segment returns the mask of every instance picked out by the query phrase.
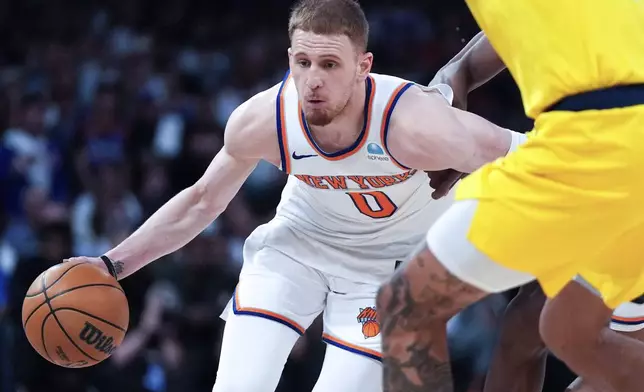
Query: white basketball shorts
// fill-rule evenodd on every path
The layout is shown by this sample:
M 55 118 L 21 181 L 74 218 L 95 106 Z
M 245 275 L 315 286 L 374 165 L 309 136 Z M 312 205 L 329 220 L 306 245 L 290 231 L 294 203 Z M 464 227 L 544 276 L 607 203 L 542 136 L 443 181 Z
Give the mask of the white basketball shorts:
M 614 312 L 611 321 L 611 329 L 623 332 L 632 332 L 639 331 L 644 329 L 644 295 L 639 298 L 631 302 L 620 305 Z
M 238 285 L 233 296 L 221 316 L 225 320 L 230 313 L 265 318 L 281 324 L 299 334 L 303 334 L 318 315 L 322 313 L 324 328 L 323 340 L 327 343 L 348 351 L 377 361 L 381 361 L 380 338 L 380 329 L 376 317 L 375 299 L 379 286 L 376 284 L 355 282 L 339 277 L 331 276 L 304 264 L 287 255 L 299 254 L 307 255 L 313 250 L 322 258 L 327 251 L 327 245 L 314 241 L 302 241 L 301 235 L 283 227 L 276 234 L 274 226 L 266 225 L 257 229 L 248 239 L 244 247 L 244 263 Z M 330 257 L 329 264 L 337 261 Z M 337 254 L 336 250 L 328 253 Z M 302 248 L 299 253 L 297 248 Z

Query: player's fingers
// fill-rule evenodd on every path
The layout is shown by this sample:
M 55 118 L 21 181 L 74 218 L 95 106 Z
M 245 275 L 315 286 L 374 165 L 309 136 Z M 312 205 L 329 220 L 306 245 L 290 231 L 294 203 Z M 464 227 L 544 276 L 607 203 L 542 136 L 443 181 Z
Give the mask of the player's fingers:
M 63 263 L 70 262 L 83 261 L 87 261 L 89 260 L 85 257 L 69 257 L 71 258 L 63 259 Z
M 435 190 L 432 194 L 432 198 L 438 199 L 446 195 L 457 180 L 461 173 L 451 169 L 450 169 L 439 172 L 427 173 L 430 178 L 430 186 Z
M 428 175 L 430 181 L 429 183 L 431 187 L 435 190 L 438 189 L 448 176 L 451 169 L 447 169 L 449 170 L 433 171 L 429 171 L 425 173 Z
M 457 171 L 453 170 L 448 173 L 442 181 L 439 187 L 435 188 L 435 192 L 431 195 L 435 199 L 439 199 L 447 195 L 453 187 L 459 180 L 468 175 Z
M 432 198 L 436 200 L 437 200 L 445 196 L 449 191 L 449 189 L 441 189 L 443 188 L 436 190 L 432 193 Z
M 445 196 L 446 196 L 449 191 L 449 188 L 445 187 L 441 187 L 433 192 L 432 194 L 432 198 L 436 200 L 437 200 Z

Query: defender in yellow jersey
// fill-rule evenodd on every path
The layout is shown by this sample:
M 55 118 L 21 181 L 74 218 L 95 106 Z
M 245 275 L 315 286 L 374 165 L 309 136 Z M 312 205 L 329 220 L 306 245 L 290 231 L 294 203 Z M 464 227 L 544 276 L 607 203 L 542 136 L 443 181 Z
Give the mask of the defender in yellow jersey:
M 644 95 L 644 3 L 632 0 L 596 1 L 526 1 L 470 0 L 468 4 L 474 16 L 519 86 L 527 115 L 535 119 L 534 135 L 519 151 L 474 173 L 458 188 L 457 199 L 480 199 L 468 237 L 474 245 L 493 260 L 507 267 L 525 272 L 537 277 L 548 296 L 555 296 L 574 275 L 580 274 L 601 291 L 608 306 L 613 308 L 641 294 L 644 290 L 640 280 L 644 267 L 639 256 L 638 237 L 644 237 L 644 210 L 640 207 L 644 192 L 644 181 L 634 180 L 644 176 Z M 539 236 L 539 243 L 518 252 L 504 243 L 522 235 Z
M 459 310 L 490 293 L 504 291 L 537 279 L 550 299 L 541 316 L 541 334 L 550 350 L 599 391 L 641 391 L 644 377 L 633 369 L 644 368 L 644 344 L 604 330 L 615 307 L 640 295 L 644 290 L 644 264 L 641 257 L 644 237 L 644 2 L 633 0 L 590 1 L 518 0 L 469 0 L 471 11 L 519 86 L 526 112 L 536 123 L 528 141 L 511 154 L 479 169 L 460 183 L 455 205 L 429 230 L 426 247 L 380 290 L 378 306 L 382 327 L 386 391 L 452 391 L 445 339 L 445 322 Z M 600 298 L 573 281 L 580 278 L 602 294 Z

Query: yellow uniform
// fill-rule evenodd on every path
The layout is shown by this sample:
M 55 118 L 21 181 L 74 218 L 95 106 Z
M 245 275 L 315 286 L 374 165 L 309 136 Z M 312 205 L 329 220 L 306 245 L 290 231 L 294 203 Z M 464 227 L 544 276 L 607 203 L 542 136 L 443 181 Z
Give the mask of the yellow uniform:
M 480 250 L 501 265 L 536 276 L 549 297 L 555 295 L 578 273 L 601 291 L 608 306 L 614 307 L 640 295 L 644 290 L 644 123 L 644 0 L 467 0 L 470 10 L 513 76 L 520 89 L 526 113 L 535 120 L 535 127 L 528 141 L 516 151 L 468 176 L 457 189 L 456 199 L 477 199 L 478 206 L 467 238 Z

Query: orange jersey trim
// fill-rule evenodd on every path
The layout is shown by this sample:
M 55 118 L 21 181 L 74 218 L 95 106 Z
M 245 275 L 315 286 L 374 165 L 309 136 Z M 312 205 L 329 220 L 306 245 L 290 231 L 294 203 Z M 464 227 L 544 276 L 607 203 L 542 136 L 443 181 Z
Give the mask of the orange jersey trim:
M 284 77 L 281 85 L 279 89 L 276 101 L 276 123 L 278 142 L 280 151 L 281 165 L 281 170 L 286 173 L 290 173 L 291 166 L 288 145 L 288 141 L 286 129 L 285 108 L 285 98 L 284 100 L 285 89 L 288 83 L 291 79 L 290 71 L 288 71 Z
M 383 113 L 383 118 L 381 124 L 381 142 L 385 151 L 395 165 L 404 170 L 410 170 L 411 168 L 404 166 L 391 155 L 387 146 L 387 139 L 390 121 L 397 102 L 405 91 L 415 84 L 410 82 L 405 82 L 396 88 L 388 102 Z M 408 142 L 413 143 L 413 139 Z
M 300 335 L 305 334 L 305 328 L 289 318 L 274 312 L 258 308 L 250 307 L 241 307 L 239 300 L 239 290 L 237 287 L 233 296 L 233 312 L 237 315 L 247 315 L 259 317 L 278 322 L 290 328 Z
M 325 333 L 322 337 L 322 340 L 326 343 L 356 354 L 364 356 L 382 362 L 382 354 L 379 352 L 352 344 L 337 338 Z
M 612 321 L 621 324 L 631 325 L 640 324 L 644 323 L 644 318 L 643 316 L 637 317 L 628 317 L 612 316 Z

